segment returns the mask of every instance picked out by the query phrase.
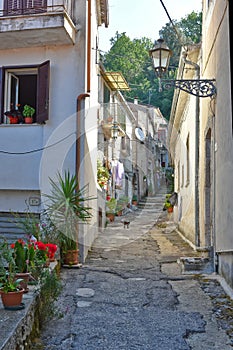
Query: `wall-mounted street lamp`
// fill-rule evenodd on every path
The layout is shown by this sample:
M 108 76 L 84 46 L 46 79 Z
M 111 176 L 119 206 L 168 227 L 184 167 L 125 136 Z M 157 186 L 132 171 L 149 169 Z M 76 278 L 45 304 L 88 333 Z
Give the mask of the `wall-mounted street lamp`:
M 177 80 L 170 80 L 164 79 L 163 83 L 166 88 L 173 87 L 178 88 L 190 94 L 200 97 L 210 97 L 216 94 L 216 88 L 214 84 L 215 80 L 203 79 L 197 79 L 189 80 L 185 79 Z M 162 38 L 160 38 L 155 45 L 154 48 L 149 51 L 150 56 L 151 56 L 154 68 L 157 76 L 161 78 L 163 74 L 168 70 L 169 63 L 172 52 L 167 46 Z
M 117 139 L 119 130 L 118 125 L 119 124 L 115 121 L 114 121 L 111 127 L 111 138 L 115 140 Z
M 156 41 L 154 48 L 149 51 L 151 58 L 152 58 L 153 66 L 155 70 L 156 75 L 160 78 L 161 78 L 163 73 L 165 73 L 168 69 L 170 58 L 172 54 L 172 52 L 167 46 L 162 38 L 161 38 Z

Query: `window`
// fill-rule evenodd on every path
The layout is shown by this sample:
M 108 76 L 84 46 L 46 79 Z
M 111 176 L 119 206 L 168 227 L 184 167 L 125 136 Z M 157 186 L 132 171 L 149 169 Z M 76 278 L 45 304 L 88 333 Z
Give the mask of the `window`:
M 4 16 L 6 16 L 10 15 L 10 16 L 14 15 L 19 16 L 17 15 L 31 14 L 45 12 L 47 7 L 47 0 L 4 0 Z
M 35 108 L 34 122 L 42 123 L 48 120 L 49 102 L 49 74 L 50 62 L 47 61 L 39 65 L 33 66 L 1 67 L 0 68 L 0 96 L 2 96 L 0 100 L 1 123 L 8 123 L 8 119 L 4 112 L 13 111 L 19 109 L 21 113 L 25 104 L 27 104 Z

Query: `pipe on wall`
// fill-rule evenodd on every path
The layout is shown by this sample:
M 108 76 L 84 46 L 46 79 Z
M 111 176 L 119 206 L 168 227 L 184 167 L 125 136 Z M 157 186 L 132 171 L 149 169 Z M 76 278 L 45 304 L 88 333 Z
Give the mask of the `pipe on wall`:
M 88 10 L 87 8 L 88 14 L 87 32 L 87 92 L 90 92 L 91 87 L 91 9 L 92 11 L 91 2 L 93 0 L 88 0 Z
M 90 97 L 90 95 L 86 93 L 82 93 L 84 94 L 80 94 L 77 98 L 77 105 L 76 109 L 77 113 L 76 134 L 76 160 L 75 169 L 77 178 L 79 178 L 79 173 L 81 162 L 81 156 L 80 152 L 81 148 L 81 102 L 85 100 L 86 97 Z

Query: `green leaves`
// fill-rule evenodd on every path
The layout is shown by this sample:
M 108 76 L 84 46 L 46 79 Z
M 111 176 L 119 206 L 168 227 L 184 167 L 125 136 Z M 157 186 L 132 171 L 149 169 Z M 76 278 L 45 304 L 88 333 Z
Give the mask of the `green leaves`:
M 62 244 L 68 246 L 73 246 L 76 241 L 77 243 L 77 228 L 79 222 L 87 222 L 92 216 L 91 212 L 92 208 L 88 206 L 85 206 L 85 201 L 86 202 L 95 198 L 87 196 L 88 187 L 84 186 L 83 188 L 79 189 L 79 185 L 77 179 L 75 175 L 71 175 L 69 171 L 66 171 L 63 178 L 59 172 L 57 175 L 57 182 L 50 178 L 51 190 L 51 194 L 43 194 L 48 200 L 46 211 L 53 223 L 61 234 L 59 238 Z
M 6 275 L 5 279 L 0 280 L 0 288 L 4 293 L 13 292 L 19 290 L 20 281 L 21 282 L 23 281 L 23 279 L 14 279 L 9 277 L 11 276 Z
M 130 91 L 122 92 L 126 100 L 133 101 L 136 96 L 140 103 L 150 104 L 159 108 L 166 119 L 169 119 L 174 89 L 159 91 L 158 79 L 156 78 L 148 52 L 154 46 L 151 40 L 147 38 L 135 39 L 131 40 L 125 33 L 116 32 L 115 36 L 111 40 L 112 46 L 108 53 L 102 56 L 103 63 L 107 71 L 120 71 L 125 78 L 131 89 Z M 184 44 L 198 43 L 201 39 L 201 31 L 202 13 L 197 13 L 193 12 L 178 22 L 174 20 L 179 36 Z M 170 61 L 170 67 L 173 67 L 165 79 L 176 79 L 176 71 L 174 67 L 178 67 L 179 59 L 181 51 L 181 43 L 171 23 L 167 23 L 159 32 L 160 36 L 164 39 L 166 43 L 173 52 L 173 55 Z

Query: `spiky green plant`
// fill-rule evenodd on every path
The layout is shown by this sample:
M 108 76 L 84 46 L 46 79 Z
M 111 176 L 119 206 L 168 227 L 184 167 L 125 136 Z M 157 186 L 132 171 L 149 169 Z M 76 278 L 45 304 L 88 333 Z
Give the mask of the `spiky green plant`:
M 95 199 L 91 197 L 86 196 L 88 188 L 87 185 L 80 189 L 78 181 L 75 175 L 71 175 L 69 171 L 66 171 L 63 178 L 59 172 L 57 175 L 57 182 L 50 178 L 49 179 L 51 186 L 51 193 L 43 195 L 49 200 L 46 211 L 52 221 L 60 233 L 60 242 L 62 249 L 68 250 L 71 249 L 75 249 L 78 239 L 77 234 L 78 222 L 87 222 L 92 216 L 91 207 L 84 205 L 88 200 Z

